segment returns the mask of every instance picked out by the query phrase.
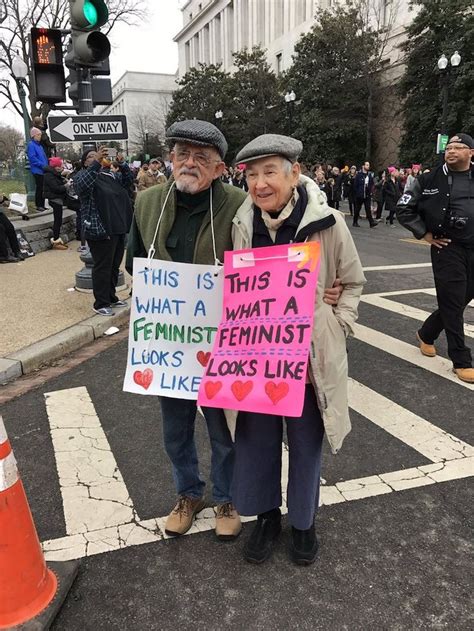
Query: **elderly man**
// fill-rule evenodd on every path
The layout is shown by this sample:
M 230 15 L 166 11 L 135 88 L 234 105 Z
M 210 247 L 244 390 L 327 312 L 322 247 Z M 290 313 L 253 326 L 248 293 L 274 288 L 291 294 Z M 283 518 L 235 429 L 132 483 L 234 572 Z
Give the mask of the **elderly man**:
M 281 530 L 281 461 L 284 419 L 288 441 L 289 465 L 287 497 L 288 519 L 291 526 L 290 555 L 295 564 L 308 565 L 315 560 L 318 544 L 314 526 L 314 517 L 318 506 L 322 441 L 325 432 L 334 454 L 340 449 L 345 436 L 350 430 L 347 395 L 347 360 L 346 339 L 352 332 L 365 279 L 355 246 L 342 214 L 328 206 L 325 196 L 311 179 L 302 176 L 298 160 L 303 144 L 294 138 L 273 134 L 265 134 L 248 143 L 237 155 L 236 163 L 245 162 L 250 195 L 238 210 L 234 221 L 233 244 L 235 249 L 254 248 L 311 240 L 321 244 L 321 264 L 315 301 L 315 316 L 307 372 L 303 412 L 299 418 L 284 418 L 280 416 L 250 412 L 238 412 L 235 437 L 236 456 L 233 485 L 233 496 L 236 507 L 241 515 L 258 515 L 257 523 L 244 547 L 244 557 L 248 562 L 260 564 L 270 556 L 273 544 Z M 324 299 L 324 288 L 332 285 L 338 277 L 341 281 L 343 290 L 334 310 Z
M 160 167 L 162 167 L 163 163 L 160 158 L 153 158 L 149 163 L 149 167 L 146 171 L 142 171 L 138 179 L 138 191 L 146 190 L 146 189 L 158 184 L 162 184 L 166 183 L 166 176 L 161 172 Z
M 459 379 L 468 383 L 474 383 L 471 351 L 465 342 L 463 316 L 465 307 L 474 297 L 474 167 L 471 162 L 474 156 L 474 140 L 469 134 L 459 133 L 450 138 L 445 150 L 445 163 L 415 179 L 398 202 L 397 213 L 399 222 L 413 233 L 417 239 L 423 239 L 431 245 L 431 257 L 438 304 L 438 309 L 429 316 L 417 333 L 421 354 L 430 357 L 436 357 L 435 342 L 444 328 L 448 345 L 448 354 L 453 364 L 453 370 Z
M 215 264 L 211 220 L 213 219 L 217 259 L 223 260 L 224 251 L 231 249 L 231 226 L 235 212 L 245 198 L 245 193 L 234 187 L 222 183 L 221 176 L 225 168 L 224 157 L 227 150 L 227 143 L 222 133 L 212 124 L 198 120 L 176 122 L 167 130 L 166 137 L 174 145 L 171 154 L 174 175 L 165 183 L 152 187 L 138 194 L 135 215 L 130 234 L 127 255 L 127 269 L 131 272 L 134 257 L 146 257 L 152 242 L 159 216 L 163 212 L 155 243 L 155 258 L 183 263 Z M 197 513 L 205 506 L 203 499 L 205 483 L 200 474 L 194 436 L 196 401 L 160 397 L 163 425 L 164 444 L 172 465 L 179 500 L 166 521 L 165 530 L 168 535 L 181 535 L 189 530 Z M 216 505 L 216 533 L 219 539 L 231 539 L 237 536 L 241 529 L 240 519 L 232 503 L 231 488 L 234 459 L 233 443 L 222 410 L 203 409 L 212 448 L 211 467 L 211 478 L 213 485 L 213 499 Z
M 227 143 L 221 131 L 209 122 L 197 120 L 175 122 L 166 132 L 166 137 L 173 146 L 171 154 L 173 174 L 166 184 L 155 186 L 139 194 L 129 239 L 126 268 L 132 273 L 133 257 L 147 257 L 160 215 L 161 219 L 155 242 L 155 258 L 183 263 L 214 264 L 214 244 L 218 260 L 223 261 L 224 251 L 232 249 L 231 228 L 236 211 L 247 195 L 238 188 L 222 183 L 221 177 L 225 169 L 224 157 L 227 150 Z M 197 513 L 204 508 L 203 498 L 205 483 L 200 475 L 194 435 L 196 401 L 160 397 L 165 448 L 171 461 L 178 500 L 166 521 L 165 530 L 168 535 L 180 536 L 189 530 Z M 211 478 L 213 485 L 212 495 L 216 506 L 216 536 L 222 540 L 234 539 L 241 532 L 240 518 L 233 505 L 231 490 L 234 462 L 233 442 L 222 410 L 204 407 L 203 411 L 211 443 Z M 330 303 L 338 298 L 341 288 L 327 290 L 326 299 Z M 213 217 L 215 240 L 213 245 L 211 217 Z

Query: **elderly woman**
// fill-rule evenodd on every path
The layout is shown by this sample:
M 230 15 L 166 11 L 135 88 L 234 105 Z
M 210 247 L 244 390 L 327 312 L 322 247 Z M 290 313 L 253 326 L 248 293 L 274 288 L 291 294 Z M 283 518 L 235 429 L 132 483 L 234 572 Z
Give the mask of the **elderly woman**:
M 315 513 L 319 503 L 319 492 L 322 440 L 325 432 L 334 454 L 340 449 L 344 438 L 350 430 L 347 396 L 347 363 L 346 338 L 352 331 L 365 278 L 355 246 L 342 214 L 327 206 L 326 197 L 312 180 L 301 175 L 297 159 L 302 149 L 302 142 L 293 138 L 267 133 L 251 141 L 237 154 L 236 163 L 245 162 L 250 195 L 237 211 L 233 224 L 233 249 L 251 248 L 309 240 L 321 243 L 321 262 L 315 305 L 315 317 L 307 375 L 303 413 L 300 417 L 286 419 L 289 456 L 289 475 L 287 493 L 288 519 L 291 526 L 290 555 L 296 564 L 307 565 L 315 561 L 318 545 L 314 525 Z M 270 556 L 274 542 L 281 530 L 281 462 L 283 431 L 283 417 L 246 412 L 238 412 L 235 440 L 236 457 L 232 495 L 236 508 L 241 515 L 258 515 L 257 523 L 244 547 L 244 558 L 251 563 L 261 563 Z M 324 287 L 331 287 L 336 278 L 340 278 L 343 288 L 336 307 L 332 307 L 323 301 Z

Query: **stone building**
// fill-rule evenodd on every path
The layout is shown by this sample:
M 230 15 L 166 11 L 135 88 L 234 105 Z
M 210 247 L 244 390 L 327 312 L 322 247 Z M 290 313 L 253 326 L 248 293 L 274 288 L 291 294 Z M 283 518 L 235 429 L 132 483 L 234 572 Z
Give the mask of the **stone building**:
M 179 76 L 183 76 L 188 70 L 200 63 L 221 63 L 224 70 L 232 71 L 232 51 L 259 45 L 267 49 L 267 60 L 277 74 L 291 66 L 294 46 L 302 34 L 309 31 L 318 12 L 334 5 L 339 0 L 189 0 L 182 4 L 183 27 L 173 40 L 178 43 L 179 59 Z M 403 40 L 406 26 L 413 18 L 414 13 L 410 11 L 408 0 L 368 0 L 367 4 L 370 20 L 374 26 L 386 29 L 387 37 L 383 57 L 383 69 L 380 79 L 380 89 L 374 97 L 373 142 L 372 161 L 379 169 L 398 160 L 398 146 L 401 132 L 400 103 L 396 88 L 397 82 L 403 71 L 403 61 L 399 45 Z
M 176 75 L 144 72 L 136 72 L 126 71 L 112 87 L 113 104 L 101 109 L 100 113 L 106 115 L 126 115 L 129 131 L 129 138 L 126 142 L 126 148 L 127 154 L 140 150 L 144 147 L 147 135 L 158 135 L 162 140 L 164 136 L 165 121 L 171 100 L 172 92 L 177 89 Z

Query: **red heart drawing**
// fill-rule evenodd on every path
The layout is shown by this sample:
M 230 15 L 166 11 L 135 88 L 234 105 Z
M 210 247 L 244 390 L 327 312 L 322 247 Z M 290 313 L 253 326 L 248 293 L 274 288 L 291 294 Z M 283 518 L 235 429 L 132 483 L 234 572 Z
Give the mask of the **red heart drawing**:
M 209 361 L 211 354 L 211 352 L 198 351 L 196 355 L 196 357 L 199 363 L 204 367 L 206 367 Z
M 243 382 L 238 380 L 233 383 L 231 387 L 231 390 L 237 400 L 241 401 L 251 392 L 253 388 L 253 384 L 251 381 Z
M 204 385 L 206 395 L 208 399 L 212 399 L 220 390 L 222 387 L 222 382 L 218 381 L 217 382 L 207 381 Z
M 148 389 L 151 384 L 153 380 L 154 375 L 152 369 L 147 368 L 143 372 L 138 370 L 134 372 L 133 377 L 135 383 L 141 386 L 146 390 Z
M 267 395 L 275 405 L 288 394 L 289 390 L 289 385 L 285 382 L 281 382 L 277 384 L 271 381 L 265 385 L 265 391 Z

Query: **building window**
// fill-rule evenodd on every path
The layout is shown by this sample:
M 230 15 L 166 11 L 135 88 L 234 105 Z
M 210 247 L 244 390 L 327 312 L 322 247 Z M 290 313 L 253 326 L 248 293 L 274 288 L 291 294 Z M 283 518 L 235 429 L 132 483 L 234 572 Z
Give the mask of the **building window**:
M 249 0 L 241 0 L 241 48 L 246 48 L 249 44 Z
M 297 0 L 296 9 L 296 24 L 300 24 L 306 21 L 307 17 L 306 12 L 307 14 L 307 4 L 306 0 Z
M 274 0 L 274 9 L 275 13 L 274 18 L 275 18 L 274 22 L 275 26 L 275 38 L 280 37 L 283 33 L 284 4 L 284 0 Z
M 187 72 L 189 70 L 191 65 L 190 60 L 190 43 L 189 41 L 185 43 L 185 68 Z
M 215 52 L 215 63 L 219 63 L 222 62 L 222 51 L 221 28 L 221 14 L 219 14 L 215 17 L 214 24 L 214 30 Z
M 210 59 L 210 39 L 209 24 L 206 24 L 202 32 L 203 40 L 203 62 L 205 63 L 209 63 Z
M 258 40 L 257 43 L 264 45 L 265 43 L 265 3 L 266 2 L 262 1 L 257 3 L 257 36 Z
M 276 68 L 277 74 L 281 74 L 281 73 L 283 70 L 283 60 L 282 53 L 278 53 L 276 56 Z

